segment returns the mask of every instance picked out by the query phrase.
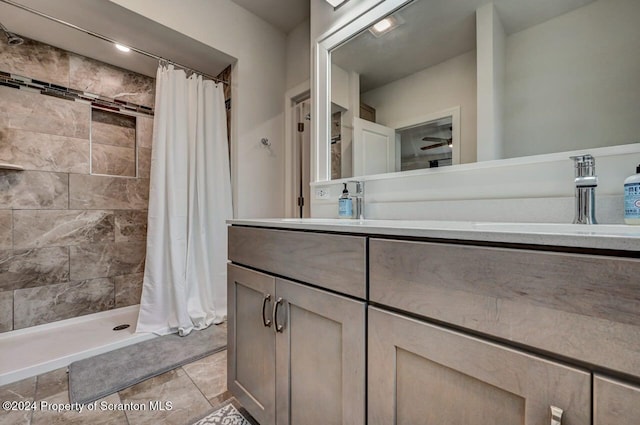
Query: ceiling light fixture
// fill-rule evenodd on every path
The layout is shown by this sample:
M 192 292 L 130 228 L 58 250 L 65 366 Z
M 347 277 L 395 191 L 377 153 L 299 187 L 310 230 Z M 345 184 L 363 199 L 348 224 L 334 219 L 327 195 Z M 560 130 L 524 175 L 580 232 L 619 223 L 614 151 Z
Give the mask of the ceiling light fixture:
M 384 18 L 379 21 L 369 28 L 369 30 L 374 36 L 379 37 L 389 32 L 404 23 L 404 20 L 400 17 L 396 15 L 392 15 Z
M 336 9 L 340 6 L 347 2 L 349 0 L 326 0 L 328 3 Z
M 130 48 L 120 44 L 116 43 L 115 46 L 117 49 L 123 52 L 129 52 L 130 50 Z
M 389 29 L 392 25 L 390 18 L 386 18 L 373 25 L 373 30 L 378 33 L 381 33 Z

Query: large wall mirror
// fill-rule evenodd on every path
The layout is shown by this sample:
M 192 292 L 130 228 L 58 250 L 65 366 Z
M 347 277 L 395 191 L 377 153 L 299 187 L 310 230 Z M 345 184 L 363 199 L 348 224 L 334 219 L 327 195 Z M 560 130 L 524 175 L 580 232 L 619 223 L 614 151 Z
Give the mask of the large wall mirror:
M 320 41 L 317 59 L 319 82 L 320 111 L 326 110 L 326 118 L 317 134 L 320 140 L 317 152 L 318 180 L 331 180 L 356 176 L 401 172 L 493 160 L 629 144 L 640 142 L 640 0 L 460 0 L 416 0 L 409 2 L 392 0 L 384 2 L 355 21 Z

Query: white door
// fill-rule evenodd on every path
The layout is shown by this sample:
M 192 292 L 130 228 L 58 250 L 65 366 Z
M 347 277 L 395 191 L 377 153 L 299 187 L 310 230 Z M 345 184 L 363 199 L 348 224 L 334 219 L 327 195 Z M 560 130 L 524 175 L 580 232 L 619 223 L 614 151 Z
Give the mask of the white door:
M 394 129 L 359 118 L 354 118 L 353 159 L 353 176 L 360 176 L 392 172 L 396 172 L 396 135 Z

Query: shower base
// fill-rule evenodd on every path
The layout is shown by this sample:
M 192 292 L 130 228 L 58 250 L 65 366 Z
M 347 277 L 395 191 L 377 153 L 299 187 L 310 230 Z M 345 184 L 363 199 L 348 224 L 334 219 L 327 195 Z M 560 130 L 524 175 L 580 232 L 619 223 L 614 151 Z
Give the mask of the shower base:
M 0 386 L 66 366 L 75 361 L 156 337 L 156 335 L 149 333 L 135 333 L 136 323 L 140 306 L 135 305 L 46 324 L 0 334 Z M 122 324 L 131 324 L 128 328 L 116 332 L 111 329 Z

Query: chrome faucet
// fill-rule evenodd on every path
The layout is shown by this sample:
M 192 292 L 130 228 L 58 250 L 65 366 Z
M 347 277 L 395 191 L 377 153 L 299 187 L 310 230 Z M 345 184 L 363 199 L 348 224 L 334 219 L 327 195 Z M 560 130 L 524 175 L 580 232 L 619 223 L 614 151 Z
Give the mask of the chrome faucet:
M 355 203 L 355 213 L 354 218 L 361 220 L 365 220 L 365 198 L 364 200 L 365 194 L 365 181 L 360 181 L 352 180 L 347 183 L 355 183 L 356 187 L 356 191 L 354 195 Z
M 597 224 L 595 216 L 595 208 L 596 204 L 595 193 L 595 189 L 598 183 L 598 179 L 595 173 L 595 160 L 592 155 L 588 154 L 569 157 L 575 162 L 575 210 L 574 224 Z

